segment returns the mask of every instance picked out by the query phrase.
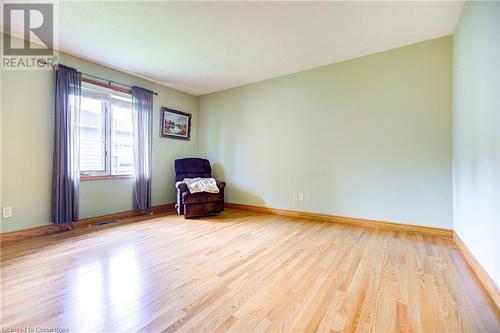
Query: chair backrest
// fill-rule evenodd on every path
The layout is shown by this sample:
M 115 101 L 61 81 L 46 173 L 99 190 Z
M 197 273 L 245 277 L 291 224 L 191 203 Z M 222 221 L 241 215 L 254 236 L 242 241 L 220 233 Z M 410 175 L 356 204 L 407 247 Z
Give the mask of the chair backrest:
M 211 168 L 210 163 L 207 159 L 197 158 L 186 158 L 175 160 L 176 181 L 181 181 L 185 178 L 197 178 L 195 177 L 207 178 L 211 177 Z

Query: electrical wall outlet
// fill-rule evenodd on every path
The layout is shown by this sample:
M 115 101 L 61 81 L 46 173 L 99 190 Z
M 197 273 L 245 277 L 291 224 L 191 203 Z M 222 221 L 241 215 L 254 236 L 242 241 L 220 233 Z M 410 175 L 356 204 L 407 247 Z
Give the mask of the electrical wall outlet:
M 12 207 L 3 207 L 3 215 L 2 213 L 3 218 L 8 218 L 12 216 Z
M 298 199 L 299 201 L 303 201 L 303 193 L 298 193 Z
M 299 194 L 295 192 L 294 194 L 293 192 L 293 200 L 296 201 L 298 200 L 298 196 Z

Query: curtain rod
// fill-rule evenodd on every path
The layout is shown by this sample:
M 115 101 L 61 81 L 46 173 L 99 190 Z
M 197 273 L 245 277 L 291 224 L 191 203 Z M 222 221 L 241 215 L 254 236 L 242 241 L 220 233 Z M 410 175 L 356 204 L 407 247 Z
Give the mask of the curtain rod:
M 110 86 L 114 84 L 115 85 L 120 85 L 128 88 L 132 88 L 132 86 L 104 78 L 90 74 L 82 72 L 81 73 L 81 74 L 86 76 L 101 80 L 107 82 Z M 40 59 L 39 62 L 44 65 L 49 65 L 55 70 L 58 64 L 50 64 Z M 142 89 L 149 91 L 155 95 L 156 97 L 158 94 L 159 93 L 149 90 L 149 89 L 142 88 Z M 65 66 L 66 65 L 62 64 L 60 65 L 64 65 Z

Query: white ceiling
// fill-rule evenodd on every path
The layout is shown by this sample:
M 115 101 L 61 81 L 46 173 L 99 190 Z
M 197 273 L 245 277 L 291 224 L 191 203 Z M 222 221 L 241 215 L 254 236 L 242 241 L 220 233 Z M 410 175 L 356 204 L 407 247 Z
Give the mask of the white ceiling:
M 434 38 L 452 34 L 462 6 L 463 1 L 439 2 L 408 1 L 402 2 L 345 2 L 61 2 L 59 6 L 60 23 L 59 28 L 60 48 L 74 54 L 154 81 L 196 95 L 200 95 L 320 66 Z

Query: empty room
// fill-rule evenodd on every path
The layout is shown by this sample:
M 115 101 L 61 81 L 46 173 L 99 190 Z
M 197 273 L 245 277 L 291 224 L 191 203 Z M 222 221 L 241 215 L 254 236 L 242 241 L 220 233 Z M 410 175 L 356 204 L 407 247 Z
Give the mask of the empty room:
M 500 1 L 36 1 L 2 0 L 0 91 L 0 332 L 197 332 L 431 332 L 500 332 Z

